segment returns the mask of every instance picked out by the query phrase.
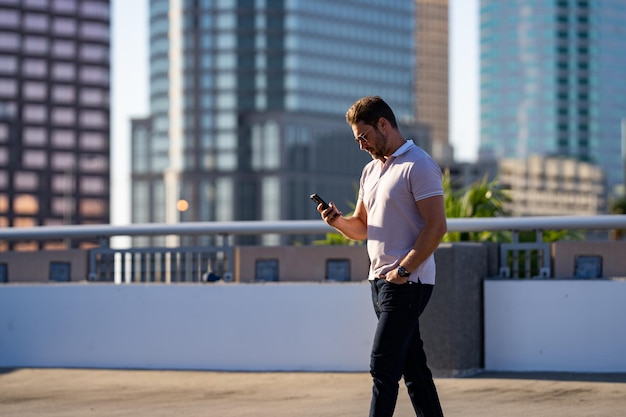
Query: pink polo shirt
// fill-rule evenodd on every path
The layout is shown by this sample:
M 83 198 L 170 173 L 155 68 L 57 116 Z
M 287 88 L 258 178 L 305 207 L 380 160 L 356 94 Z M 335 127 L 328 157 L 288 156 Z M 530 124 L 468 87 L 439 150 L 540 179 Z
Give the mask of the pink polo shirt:
M 426 152 L 411 141 L 408 141 L 384 162 L 374 159 L 364 167 L 360 181 L 359 200 L 362 200 L 367 211 L 367 246 L 371 264 L 368 279 L 374 279 L 399 266 L 400 262 L 412 248 L 424 224 L 424 220 L 417 209 L 416 201 L 443 194 L 441 169 Z M 409 280 L 434 285 L 436 268 L 432 253 L 420 266 L 411 273 Z

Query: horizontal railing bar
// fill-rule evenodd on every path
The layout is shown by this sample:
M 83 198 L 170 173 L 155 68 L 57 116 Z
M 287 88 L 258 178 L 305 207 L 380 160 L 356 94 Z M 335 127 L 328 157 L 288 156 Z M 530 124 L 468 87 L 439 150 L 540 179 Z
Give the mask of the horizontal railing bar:
M 0 228 L 0 240 L 25 240 L 75 238 L 103 238 L 117 236 L 179 235 L 254 235 L 275 233 L 280 234 L 324 234 L 335 230 L 320 220 L 284 220 L 282 221 L 236 221 L 214 222 L 186 222 L 174 224 L 152 223 L 121 225 L 79 225 L 19 227 Z M 626 215 L 597 215 L 595 216 L 550 216 L 475 218 L 451 218 L 447 220 L 448 231 L 452 232 L 545 230 L 581 230 L 626 229 Z

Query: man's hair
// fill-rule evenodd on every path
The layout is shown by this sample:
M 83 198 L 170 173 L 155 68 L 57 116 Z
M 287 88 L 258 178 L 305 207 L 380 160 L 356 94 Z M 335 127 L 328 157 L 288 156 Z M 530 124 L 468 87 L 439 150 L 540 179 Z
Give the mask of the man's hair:
M 348 110 L 346 114 L 346 120 L 348 124 L 353 125 L 361 121 L 366 124 L 373 125 L 382 117 L 389 121 L 392 127 L 397 129 L 397 124 L 395 116 L 390 106 L 379 96 L 366 96 L 356 101 Z

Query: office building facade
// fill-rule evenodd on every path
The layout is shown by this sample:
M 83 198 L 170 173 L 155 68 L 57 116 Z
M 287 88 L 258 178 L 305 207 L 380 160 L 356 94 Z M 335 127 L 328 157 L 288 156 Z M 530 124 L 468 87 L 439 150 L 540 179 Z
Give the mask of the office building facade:
M 480 0 L 480 75 L 481 113 L 480 158 L 523 158 L 533 154 L 571 157 L 598 164 L 605 172 L 608 188 L 613 193 L 624 184 L 624 152 L 620 132 L 622 121 L 626 114 L 626 24 L 626 3 L 621 0 L 538 0 L 516 1 Z
M 0 0 L 0 227 L 78 224 L 92 224 L 109 223 L 109 133 L 110 13 L 108 0 Z
M 602 169 L 595 164 L 565 157 L 544 157 L 535 155 L 524 159 L 505 158 L 499 161 L 499 174 L 498 178 L 501 186 L 507 189 L 512 201 L 505 203 L 505 209 L 508 214 L 514 216 L 598 215 L 607 213 L 607 202 L 606 183 Z
M 433 158 L 441 165 L 446 165 L 453 162 L 453 149 L 449 142 L 449 0 L 416 0 L 416 35 L 415 100 L 416 120 L 431 127 L 431 146 Z
M 251 0 L 150 0 L 150 117 L 133 123 L 132 182 L 132 222 L 154 222 L 310 219 L 320 218 L 308 196 L 315 192 L 336 203 L 347 213 L 355 200 L 361 168 L 371 157 L 360 151 L 344 118 L 347 108 L 358 98 L 365 95 L 381 95 L 393 107 L 400 122 L 408 126 L 406 134 L 424 135 L 427 130 L 414 124 L 414 3 L 362 0 L 340 3 L 335 1 Z M 423 137 L 415 138 L 422 144 L 427 143 Z

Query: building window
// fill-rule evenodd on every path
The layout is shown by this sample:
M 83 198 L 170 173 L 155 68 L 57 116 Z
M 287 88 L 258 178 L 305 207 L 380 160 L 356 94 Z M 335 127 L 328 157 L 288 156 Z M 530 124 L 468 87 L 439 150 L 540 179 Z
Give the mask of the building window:
M 23 71 L 25 75 L 29 76 L 42 77 L 46 75 L 47 70 L 47 66 L 45 60 L 35 59 L 26 59 L 23 63 Z
M 100 40 L 104 41 L 108 40 L 109 36 L 109 29 L 107 25 L 102 23 L 90 22 L 83 22 L 81 25 L 80 33 L 82 37 L 89 39 Z
M 23 0 L 28 7 L 35 8 L 45 9 L 47 8 L 49 3 L 48 0 Z
M 101 217 L 106 215 L 106 208 L 104 203 L 102 200 L 94 199 L 81 199 L 79 209 L 81 216 L 88 217 Z
M 18 190 L 33 190 L 37 189 L 38 185 L 38 174 L 31 172 L 16 172 L 14 179 L 14 187 Z M 16 206 L 18 203 L 19 197 L 17 197 L 14 202 Z M 14 208 L 17 209 L 17 207 Z
M 102 45 L 90 44 L 82 44 L 80 51 L 80 55 L 82 59 L 86 61 L 101 62 L 108 62 L 109 54 L 108 48 Z
M 75 162 L 75 158 L 71 153 L 65 152 L 56 152 L 52 154 L 51 161 L 52 168 L 59 170 L 63 170 L 64 172 L 70 167 L 74 167 Z
M 47 121 L 46 107 L 41 105 L 25 105 L 23 111 L 23 119 L 28 122 L 34 122 L 41 123 Z
M 19 49 L 20 43 L 19 35 L 12 33 L 0 33 L 0 48 L 6 50 L 15 50 Z
M 6 97 L 12 97 L 16 96 L 17 92 L 17 83 L 12 79 L 0 79 L 0 95 Z
M 57 124 L 66 125 L 71 125 L 75 123 L 76 119 L 76 115 L 74 109 L 70 108 L 54 108 L 52 112 L 52 121 Z
M 16 57 L 8 55 L 0 55 L 0 73 L 14 74 L 17 70 L 17 61 Z
M 106 126 L 106 119 L 104 113 L 100 111 L 86 111 L 81 111 L 80 118 L 80 125 L 84 127 L 101 128 Z
M 44 151 L 34 150 L 25 150 L 22 157 L 23 159 L 23 166 L 27 168 L 46 168 L 47 163 L 46 153 Z
M 0 13 L 0 26 L 7 28 L 15 28 L 19 26 L 20 19 L 18 11 L 3 9 Z
M 53 33 L 57 35 L 72 36 L 76 35 L 77 29 L 77 25 L 75 20 L 71 18 L 57 17 L 53 23 Z
M 81 5 L 81 11 L 82 15 L 103 18 L 109 18 L 109 9 L 108 5 L 102 2 L 90 1 L 83 1 Z
M 52 48 L 52 52 L 55 57 L 70 58 L 74 57 L 76 52 L 75 49 L 75 42 L 66 40 L 55 40 Z
M 108 71 L 104 68 L 89 66 L 85 66 L 81 68 L 80 75 L 80 80 L 83 82 L 93 84 L 106 84 L 108 81 Z
M 54 11 L 65 12 L 75 12 L 77 8 L 76 5 L 76 1 L 74 0 L 54 0 L 53 5 L 52 7 Z
M 46 130 L 42 128 L 34 127 L 27 127 L 23 129 L 23 140 L 24 144 L 34 146 L 44 146 L 46 142 Z
M 24 43 L 24 47 L 25 51 L 32 53 L 39 54 L 45 54 L 48 50 L 49 46 L 48 43 L 48 39 L 41 37 L 26 37 Z
M 32 31 L 45 32 L 49 30 L 49 20 L 47 15 L 41 14 L 26 14 L 23 23 L 23 27 L 28 30 Z
M 41 82 L 25 82 L 23 85 L 23 96 L 27 99 L 40 100 L 44 100 L 47 96 L 47 87 L 45 83 Z
M 80 138 L 80 142 L 79 144 L 80 148 L 88 150 L 102 150 L 106 148 L 106 142 L 103 135 L 99 133 L 93 132 L 86 132 L 81 134 Z
M 61 85 L 57 85 L 53 87 L 52 96 L 55 102 L 71 103 L 75 101 L 75 88 L 71 86 Z
M 52 132 L 51 138 L 52 146 L 59 148 L 70 148 L 75 146 L 76 140 L 75 132 L 71 130 L 58 129 Z
M 80 178 L 80 192 L 84 194 L 101 194 L 105 193 L 107 184 L 105 182 L 104 178 L 99 177 L 84 176 Z
M 83 88 L 80 94 L 80 98 L 81 104 L 86 105 L 93 105 L 97 106 L 102 105 L 107 105 L 107 98 L 103 90 L 95 88 Z
M 75 78 L 76 72 L 74 64 L 66 63 L 54 63 L 52 70 L 52 74 L 54 79 L 59 80 L 71 81 Z

